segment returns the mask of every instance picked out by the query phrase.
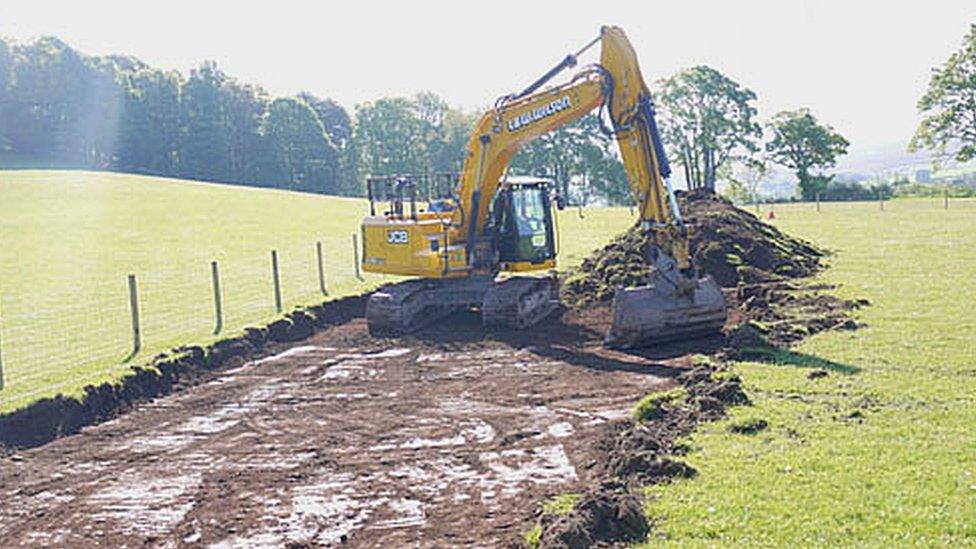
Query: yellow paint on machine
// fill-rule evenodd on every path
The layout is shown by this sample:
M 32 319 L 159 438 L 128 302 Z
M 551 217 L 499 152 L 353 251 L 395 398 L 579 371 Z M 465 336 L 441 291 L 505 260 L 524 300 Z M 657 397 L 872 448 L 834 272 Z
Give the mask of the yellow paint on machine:
M 364 246 L 362 263 L 364 271 L 409 276 L 419 276 L 433 278 L 459 277 L 468 274 L 464 243 L 451 244 L 450 231 L 445 231 L 445 224 L 450 220 L 435 213 L 419 213 L 416 221 L 408 217 L 401 219 L 383 215 L 366 217 L 362 224 Z

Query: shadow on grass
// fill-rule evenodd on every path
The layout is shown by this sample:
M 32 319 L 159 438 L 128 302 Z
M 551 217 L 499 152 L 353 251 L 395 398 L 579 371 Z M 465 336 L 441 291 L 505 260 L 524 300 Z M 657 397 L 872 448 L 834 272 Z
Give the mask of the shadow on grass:
M 813 355 L 787 350 L 770 347 L 751 347 L 741 349 L 739 359 L 749 361 L 802 368 L 821 369 L 848 375 L 852 375 L 860 372 L 861 368 L 851 365 L 836 362 Z

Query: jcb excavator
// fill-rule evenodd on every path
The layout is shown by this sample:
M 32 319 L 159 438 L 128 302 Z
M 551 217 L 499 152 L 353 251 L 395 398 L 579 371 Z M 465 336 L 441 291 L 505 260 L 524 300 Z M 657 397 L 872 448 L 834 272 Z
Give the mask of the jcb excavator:
M 504 96 L 482 117 L 468 140 L 463 170 L 443 201 L 432 198 L 431 189 L 451 176 L 370 178 L 368 184 L 371 211 L 362 223 L 362 264 L 365 271 L 419 277 L 380 289 L 367 300 L 367 323 L 372 334 L 397 334 L 410 332 L 461 308 L 480 308 L 484 325 L 523 328 L 536 324 L 558 307 L 558 286 L 554 276 L 504 276 L 500 274 L 551 270 L 555 268 L 556 244 L 551 193 L 545 180 L 507 177 L 508 164 L 521 145 L 599 108 L 603 130 L 615 136 L 648 241 L 647 256 L 654 273 L 646 286 L 617 289 L 613 302 L 613 323 L 604 343 L 616 347 L 637 347 L 664 340 L 684 339 L 719 330 L 727 317 L 724 298 L 711 277 L 700 278 L 689 254 L 688 237 L 692 228 L 683 222 L 669 179 L 670 170 L 655 121 L 654 107 L 631 45 L 621 28 L 606 25 L 595 39 L 562 61 L 520 93 Z M 600 63 L 582 67 L 568 83 L 540 89 L 560 72 L 576 66 L 578 57 L 598 42 L 602 45 Z M 376 207 L 389 199 L 389 210 L 378 213 Z

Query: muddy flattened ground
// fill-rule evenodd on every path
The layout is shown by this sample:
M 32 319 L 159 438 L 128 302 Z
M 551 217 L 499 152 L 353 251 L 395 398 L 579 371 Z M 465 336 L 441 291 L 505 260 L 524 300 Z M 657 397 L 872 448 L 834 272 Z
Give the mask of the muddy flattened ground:
M 527 527 L 525 520 L 546 496 L 580 489 L 592 480 L 596 441 L 611 420 L 625 416 L 640 396 L 674 384 L 673 377 L 687 366 L 686 348 L 635 356 L 599 349 L 597 333 L 555 321 L 529 331 L 486 337 L 469 317 L 460 317 L 435 330 L 400 340 L 370 340 L 361 319 L 326 330 L 282 353 L 218 374 L 212 381 L 157 400 L 119 418 L 39 448 L 0 459 L 0 539 L 10 545 L 255 547 L 348 544 L 355 546 L 404 544 L 430 546 L 460 545 L 494 546 L 516 542 Z

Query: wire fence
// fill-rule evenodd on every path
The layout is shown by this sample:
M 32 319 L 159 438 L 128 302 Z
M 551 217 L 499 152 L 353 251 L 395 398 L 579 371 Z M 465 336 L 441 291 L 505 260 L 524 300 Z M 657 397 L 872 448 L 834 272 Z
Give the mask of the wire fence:
M 385 279 L 380 276 L 363 277 L 358 265 L 358 242 L 354 234 L 340 250 L 337 237 L 269 250 L 264 254 L 220 254 L 209 262 L 159 262 L 156 268 L 129 273 L 112 280 L 74 280 L 70 290 L 38 300 L 37 295 L 0 293 L 0 410 L 15 408 L 43 396 L 78 393 L 84 385 L 114 379 L 134 364 L 147 361 L 154 355 L 180 345 L 192 343 L 203 344 L 257 324 L 264 323 L 298 306 L 319 303 L 332 297 L 365 291 Z

